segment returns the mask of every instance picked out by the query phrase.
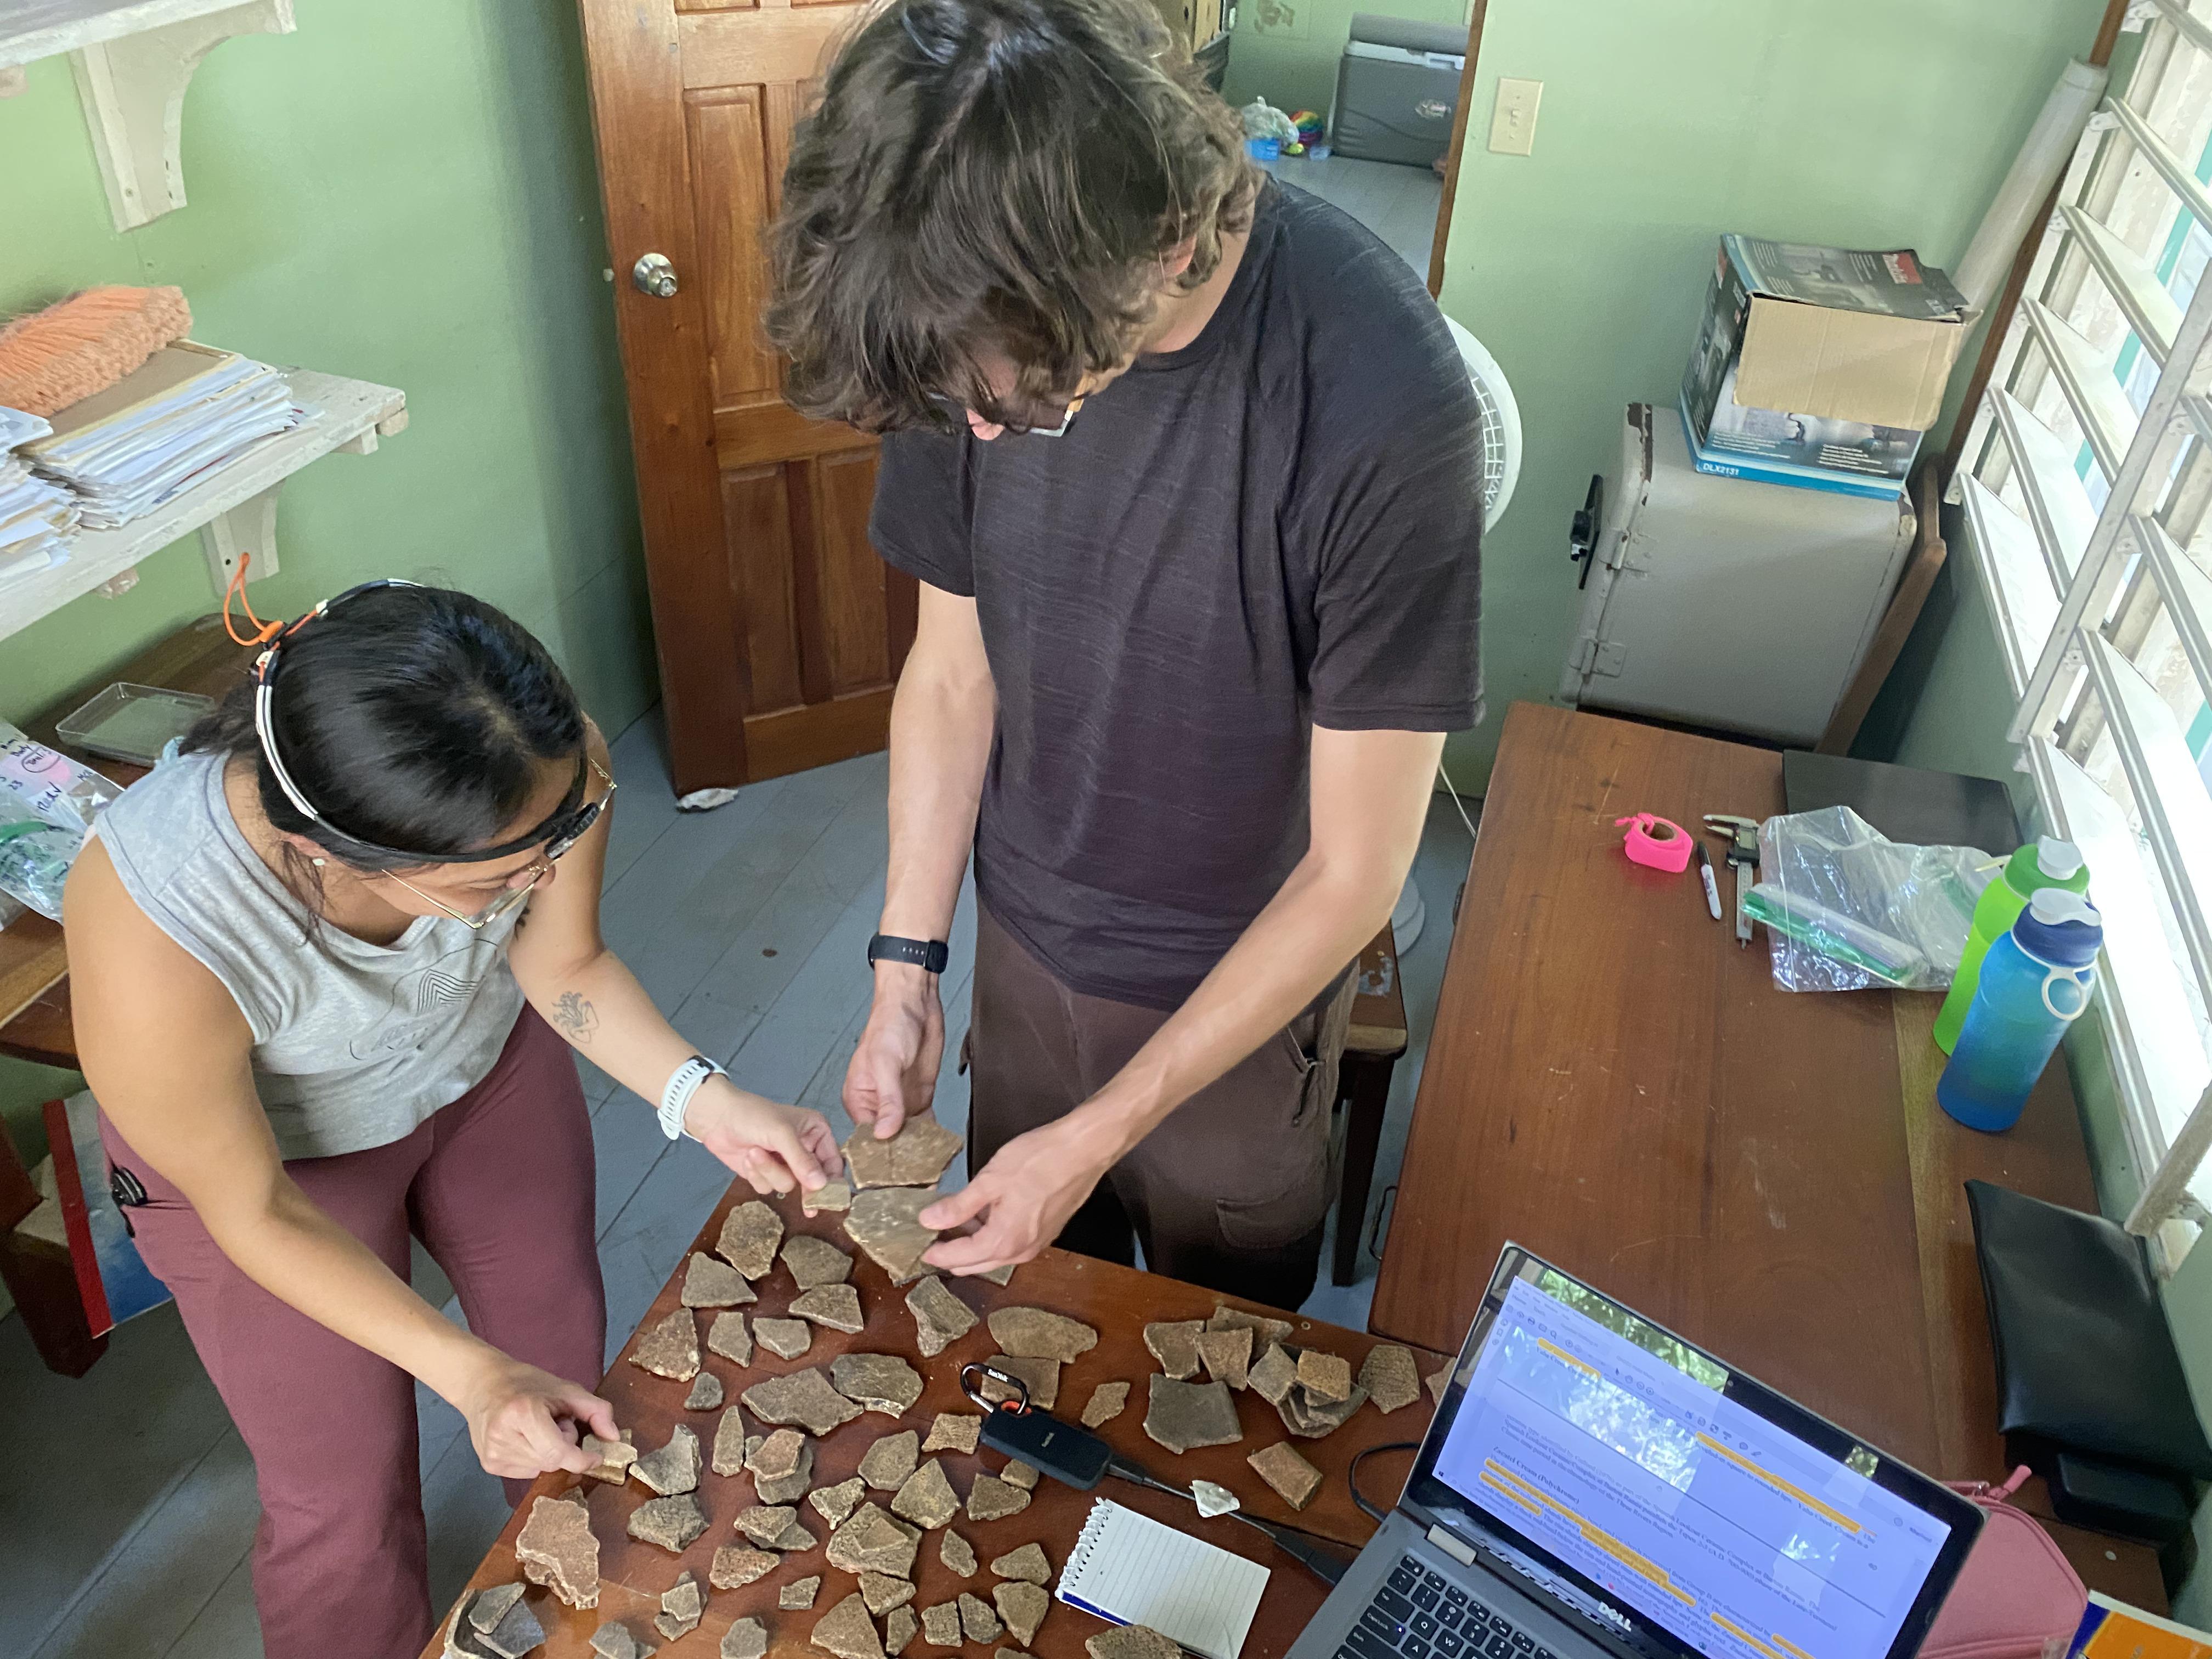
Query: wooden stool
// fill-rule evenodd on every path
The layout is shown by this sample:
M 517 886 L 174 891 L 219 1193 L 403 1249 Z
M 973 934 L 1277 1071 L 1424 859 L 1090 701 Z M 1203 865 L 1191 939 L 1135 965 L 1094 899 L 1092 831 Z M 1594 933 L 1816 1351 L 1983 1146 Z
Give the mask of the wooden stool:
M 1397 954 L 1392 928 L 1388 923 L 1359 957 L 1358 985 L 1340 1072 L 1337 1103 L 1346 1108 L 1346 1134 L 1331 1281 L 1339 1287 L 1354 1283 L 1382 1125 L 1396 1060 L 1407 1050 L 1408 1037 Z

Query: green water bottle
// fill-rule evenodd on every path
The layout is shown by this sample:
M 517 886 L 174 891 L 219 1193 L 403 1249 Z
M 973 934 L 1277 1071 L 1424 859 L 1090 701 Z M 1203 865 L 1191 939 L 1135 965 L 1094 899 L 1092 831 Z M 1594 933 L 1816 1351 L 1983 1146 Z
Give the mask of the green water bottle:
M 1994 942 L 2008 934 L 2036 890 L 2057 887 L 2075 894 L 2086 893 L 2090 878 L 2077 847 L 2066 841 L 2047 836 L 2014 852 L 2002 872 L 1984 890 L 1977 902 L 1962 957 L 1934 1028 L 1934 1040 L 1945 1054 L 1952 1053 L 1973 1000 L 1984 957 Z

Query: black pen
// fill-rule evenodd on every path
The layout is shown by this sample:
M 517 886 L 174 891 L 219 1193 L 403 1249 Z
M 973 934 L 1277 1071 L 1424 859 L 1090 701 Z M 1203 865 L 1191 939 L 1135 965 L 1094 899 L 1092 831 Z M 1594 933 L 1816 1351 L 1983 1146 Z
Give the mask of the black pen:
M 1723 913 L 1715 878 L 1706 850 L 1700 842 L 1695 848 L 1701 880 L 1704 887 L 1711 915 L 1717 921 L 1722 919 Z

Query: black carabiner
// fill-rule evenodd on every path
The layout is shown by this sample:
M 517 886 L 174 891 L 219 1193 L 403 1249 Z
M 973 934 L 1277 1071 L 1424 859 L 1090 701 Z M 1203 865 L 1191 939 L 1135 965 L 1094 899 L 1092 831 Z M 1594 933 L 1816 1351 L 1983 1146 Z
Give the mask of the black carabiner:
M 963 1366 L 959 1375 L 960 1385 L 964 1395 L 972 1401 L 987 1411 L 1005 1410 L 1017 1415 L 1025 1414 L 1032 1409 L 1028 1385 L 1020 1378 L 985 1363 L 973 1362 Z M 980 1373 L 985 1377 L 1016 1391 L 1018 1401 L 994 1401 L 987 1397 L 970 1380 L 970 1373 Z

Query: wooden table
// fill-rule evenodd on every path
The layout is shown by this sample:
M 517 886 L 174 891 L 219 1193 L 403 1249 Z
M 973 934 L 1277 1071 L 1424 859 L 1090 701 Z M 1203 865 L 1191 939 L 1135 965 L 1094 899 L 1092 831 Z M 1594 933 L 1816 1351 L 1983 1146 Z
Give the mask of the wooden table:
M 1127 1410 L 1097 1432 L 1153 1473 L 1172 1480 L 1209 1479 L 1234 1489 L 1251 1513 L 1295 1523 L 1355 1552 L 1375 1526 L 1352 1501 L 1346 1474 L 1352 1456 L 1365 1447 L 1419 1438 L 1431 1413 L 1428 1395 L 1387 1417 L 1368 1406 L 1330 1437 L 1292 1443 L 1326 1475 L 1323 1486 L 1304 1512 L 1293 1514 L 1245 1463 L 1246 1455 L 1287 1437 L 1275 1411 L 1249 1391 L 1236 1396 L 1246 1437 L 1240 1443 L 1174 1455 L 1143 1434 L 1147 1377 L 1158 1369 L 1140 1340 L 1146 1322 L 1205 1317 L 1224 1300 L 1208 1290 L 1051 1249 L 1000 1287 L 977 1279 L 946 1281 L 979 1314 L 1006 1305 L 1039 1306 L 1082 1320 L 1099 1331 L 1099 1346 L 1062 1370 L 1055 1415 L 1076 1419 L 1097 1382 L 1124 1379 L 1133 1385 Z M 914 1568 L 917 1611 L 969 1591 L 989 1601 L 989 1560 L 1033 1540 L 1042 1545 L 1057 1576 L 1097 1498 L 1108 1497 L 1269 1566 L 1272 1577 L 1242 1659 L 1279 1659 L 1325 1598 L 1326 1586 L 1258 1533 L 1225 1517 L 1201 1521 L 1189 1504 L 1110 1479 L 1088 1493 L 1044 1479 L 1026 1510 L 992 1523 L 952 1521 L 982 1563 L 974 1578 L 959 1580 L 939 1561 L 939 1532 L 926 1534 Z M 754 1383 L 852 1352 L 897 1353 L 923 1374 L 925 1394 L 899 1420 L 871 1412 L 816 1443 L 815 1488 L 847 1480 L 875 1439 L 910 1427 L 926 1434 L 938 1411 L 975 1412 L 957 1387 L 959 1368 L 997 1351 L 984 1324 L 931 1360 L 919 1359 L 904 1292 L 849 1243 L 835 1214 L 804 1218 L 794 1200 L 778 1205 L 788 1232 L 814 1233 L 851 1252 L 866 1327 L 851 1337 L 818 1329 L 806 1354 L 787 1362 L 759 1349 L 749 1369 L 707 1354 L 732 1403 Z M 550 1638 L 535 1659 L 588 1659 L 590 1634 L 609 1619 L 624 1618 L 649 1641 L 659 1596 L 685 1567 L 703 1584 L 716 1547 L 746 1541 L 731 1522 L 755 1501 L 750 1478 L 708 1474 L 699 1492 L 711 1525 L 681 1557 L 628 1538 L 627 1516 L 651 1495 L 635 1480 L 621 1488 L 584 1480 L 600 1551 L 600 1605 L 578 1611 L 532 1591 Z M 854 1577 L 830 1567 L 822 1548 L 794 1554 L 765 1579 L 740 1589 L 711 1592 L 702 1626 L 670 1646 L 670 1659 L 708 1659 L 736 1618 L 757 1616 L 770 1632 L 771 1653 L 823 1659 L 806 1640 L 816 1621 L 857 1587 Z M 709 1452 L 720 1412 L 683 1413 L 686 1386 L 653 1376 L 619 1358 L 600 1389 L 641 1449 L 664 1445 L 678 1421 L 690 1424 Z M 536 1499 L 579 1485 L 577 1476 L 546 1475 L 537 1483 L 470 1582 L 471 1590 L 520 1579 L 513 1543 Z M 1082 1644 L 1103 1622 L 1055 1600 L 1032 1649 L 1040 1659 L 1084 1659 Z M 1242 1303 L 1231 1304 L 1294 1320 L 1296 1341 L 1342 1353 L 1357 1370 L 1375 1338 Z M 1378 1455 L 1362 1466 L 1363 1492 L 1380 1506 L 1393 1501 L 1412 1463 L 1409 1452 Z M 981 1449 L 975 1455 L 944 1454 L 945 1469 L 963 1500 L 975 1474 L 1003 1468 L 1001 1455 Z M 760 1285 L 761 1300 L 744 1312 L 781 1316 L 794 1291 L 781 1265 Z M 778 1612 L 779 1586 L 818 1573 L 823 1580 L 811 1611 Z M 693 1248 L 709 1249 L 730 1206 L 751 1196 L 739 1182 L 716 1208 Z M 679 1267 L 640 1324 L 647 1329 L 678 1306 Z M 800 1519 L 826 1544 L 828 1526 L 802 1501 Z M 1443 1363 L 1439 1354 L 1416 1352 L 1424 1376 Z M 907 1659 L 934 1651 L 917 1639 Z M 867 1494 L 888 1509 L 889 1494 Z
M 66 983 L 66 957 L 59 926 L 32 913 L 0 929 L 0 1054 L 66 1069 L 77 1066 Z M 246 672 L 252 653 L 230 641 L 217 615 L 210 615 L 179 629 L 119 667 L 91 678 L 22 726 L 27 735 L 90 765 L 119 785 L 126 786 L 143 775 L 145 769 L 77 751 L 60 741 L 53 726 L 109 684 L 128 682 L 219 697 Z
M 1436 1017 L 1370 1323 L 1376 1332 L 1429 1348 L 1455 1346 L 1471 1319 L 1502 1243 L 1517 1241 L 1882 1448 L 1945 1480 L 1998 1479 L 2006 1470 L 1984 1304 L 1961 1182 L 1975 1176 L 2085 1211 L 2097 1206 L 2066 1068 L 2050 1068 L 2015 1130 L 1990 1137 L 1957 1126 L 1932 1101 L 1942 1057 L 1928 1039 L 1941 999 L 1930 994 L 1788 994 L 1775 988 L 1763 933 L 1747 949 L 1709 915 L 1695 873 L 1672 876 L 1627 863 L 1613 819 L 1646 809 L 1695 830 L 1709 811 L 1763 818 L 1784 810 L 1780 754 L 1598 716 L 1520 702 L 1509 712 Z M 2166 1605 L 2152 1551 L 2051 1522 L 2051 1530 L 2087 1583 L 2148 1608 Z

